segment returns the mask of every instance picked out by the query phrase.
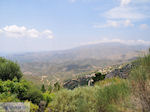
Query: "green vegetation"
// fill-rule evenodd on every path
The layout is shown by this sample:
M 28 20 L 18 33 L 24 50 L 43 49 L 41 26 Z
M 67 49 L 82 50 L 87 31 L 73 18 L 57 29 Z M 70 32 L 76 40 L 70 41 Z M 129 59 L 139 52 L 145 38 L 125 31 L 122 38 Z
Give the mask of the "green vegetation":
M 43 84 L 41 88 L 41 91 L 44 93 L 46 90 L 44 84 Z
M 19 81 L 21 79 L 22 75 L 20 68 L 17 63 L 15 63 L 13 62 L 0 57 L 0 79 L 4 81 L 7 80 L 12 80 L 16 77 Z
M 124 80 L 120 82 L 116 84 L 117 83 L 113 83 L 113 84 L 109 86 L 101 87 L 96 85 L 93 87 L 80 87 L 73 90 L 68 90 L 64 89 L 58 92 L 52 102 L 50 102 L 46 110 L 50 110 L 62 112 L 102 112 L 112 112 L 114 106 L 120 103 L 129 95 L 129 86 Z M 114 111 L 117 112 L 117 110 Z
M 32 84 L 25 80 L 21 78 L 22 76 L 22 74 L 20 68 L 18 64 L 11 61 L 7 60 L 3 58 L 0 58 L 0 102 L 24 102 L 29 101 L 31 106 L 31 111 L 33 112 L 38 109 L 38 107 L 37 105 L 41 102 L 39 101 L 43 100 L 43 96 L 42 92 L 35 88 L 37 87 L 33 86 L 32 85 Z
M 92 78 L 94 82 L 94 83 L 98 81 L 103 80 L 105 79 L 105 75 L 103 75 L 99 72 L 95 74 L 95 77 L 92 77 Z
M 22 74 L 20 71 L 19 66 L 15 63 L 5 59 L 0 58 L 0 71 L 1 75 L 0 79 L 0 102 L 30 102 L 30 107 L 31 105 L 30 111 L 33 112 L 90 112 L 150 112 L 150 83 L 149 85 L 150 79 L 150 54 L 146 56 L 141 58 L 131 63 L 137 64 L 132 70 L 127 79 L 123 79 L 116 77 L 109 79 L 103 79 L 106 77 L 100 73 L 96 73 L 96 77 L 92 78 L 94 81 L 94 86 L 87 86 L 75 88 L 74 90 L 69 90 L 62 88 L 61 82 L 57 82 L 53 85 L 45 86 L 44 83 L 41 87 L 41 90 L 36 88 L 35 86 L 22 78 L 21 79 Z M 6 74 L 5 78 L 2 77 L 4 72 L 5 76 Z M 18 73 L 20 75 L 18 78 Z
M 150 82 L 149 84 L 150 80 L 150 53 L 149 55 L 142 58 L 140 58 L 136 61 L 134 62 L 138 64 L 138 65 L 131 73 L 130 77 L 130 81 L 132 85 L 132 89 L 133 93 L 136 98 L 136 100 L 139 100 L 141 108 L 142 111 L 145 112 L 149 112 L 150 110 Z
M 149 112 L 150 110 L 150 106 L 149 108 L 150 102 L 150 88 L 149 84 L 150 78 L 150 55 L 147 56 L 143 57 L 142 57 L 132 63 L 136 63 L 137 67 L 136 65 L 131 72 L 128 79 L 113 78 L 99 81 L 98 80 L 102 79 L 100 78 L 101 74 L 99 72 L 97 82 L 95 83 L 93 87 L 79 87 L 73 90 L 69 90 L 63 89 L 56 93 L 56 95 L 54 99 L 49 104 L 46 110 L 47 112 L 49 111 L 62 112 Z

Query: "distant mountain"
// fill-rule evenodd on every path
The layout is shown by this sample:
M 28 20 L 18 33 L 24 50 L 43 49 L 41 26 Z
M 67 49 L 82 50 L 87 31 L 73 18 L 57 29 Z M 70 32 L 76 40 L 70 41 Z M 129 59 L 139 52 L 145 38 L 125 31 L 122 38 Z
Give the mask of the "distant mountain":
M 21 66 L 22 71 L 27 75 L 38 76 L 36 75 L 40 76 L 44 75 L 48 76 L 48 79 L 53 79 L 61 76 L 61 80 L 62 79 L 70 78 L 78 74 L 86 72 L 89 72 L 105 66 L 127 62 L 135 59 L 143 53 L 148 47 L 143 45 L 132 46 L 118 43 L 100 43 L 102 44 L 90 45 L 82 46 L 72 49 L 60 51 L 39 52 L 24 53 L 20 54 L 12 55 L 7 56 L 9 59 L 17 61 Z

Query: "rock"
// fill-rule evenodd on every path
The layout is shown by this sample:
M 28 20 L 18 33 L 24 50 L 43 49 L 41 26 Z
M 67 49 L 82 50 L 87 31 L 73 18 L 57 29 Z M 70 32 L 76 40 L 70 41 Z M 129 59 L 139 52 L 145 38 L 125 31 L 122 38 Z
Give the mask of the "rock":
M 105 79 L 114 77 L 118 77 L 126 79 L 128 76 L 130 72 L 134 65 L 132 64 L 128 64 L 123 67 L 122 68 L 113 70 L 113 71 L 106 75 Z
M 99 72 L 95 73 L 93 73 L 90 75 L 86 75 L 82 77 L 75 79 L 65 81 L 64 86 L 63 84 L 64 88 L 71 89 L 71 90 L 79 86 L 83 86 L 87 85 L 89 86 L 93 86 L 94 82 L 99 81 L 101 80 L 92 80 L 97 78 L 96 77 L 99 79 L 104 80 L 108 78 L 117 77 L 124 78 L 125 80 L 128 76 L 131 70 L 134 66 L 134 64 L 128 64 L 122 67 L 120 66 L 116 69 L 112 70 L 111 71 L 112 67 L 107 67 L 109 68 L 107 71 L 107 68 L 103 69 L 102 71 L 106 70 L 105 74 L 106 73 L 107 73 L 104 78 L 101 79 L 99 76 L 98 78 L 96 74 L 100 73 Z
M 79 86 L 83 86 L 88 85 L 88 83 L 91 78 L 89 77 L 83 76 L 85 77 L 81 77 L 73 80 L 69 80 L 65 81 L 64 86 L 63 84 L 64 88 L 71 89 L 71 90 Z

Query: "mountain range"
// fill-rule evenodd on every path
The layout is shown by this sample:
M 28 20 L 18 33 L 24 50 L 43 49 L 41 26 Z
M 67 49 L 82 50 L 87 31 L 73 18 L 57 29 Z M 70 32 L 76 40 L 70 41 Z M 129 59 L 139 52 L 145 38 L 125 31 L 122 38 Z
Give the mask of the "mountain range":
M 78 76 L 79 75 L 97 70 L 103 67 L 119 64 L 128 62 L 135 59 L 140 56 L 144 54 L 148 48 L 148 46 L 144 45 L 129 45 L 118 43 L 100 43 L 102 44 L 88 45 L 82 46 L 75 48 L 66 50 L 54 51 L 33 52 L 24 53 L 18 54 L 8 55 L 5 57 L 11 60 L 16 61 L 20 64 L 22 72 L 26 75 L 29 80 L 32 79 L 39 80 L 42 76 L 46 76 L 48 80 L 52 80 L 54 79 L 59 80 L 63 80 Z

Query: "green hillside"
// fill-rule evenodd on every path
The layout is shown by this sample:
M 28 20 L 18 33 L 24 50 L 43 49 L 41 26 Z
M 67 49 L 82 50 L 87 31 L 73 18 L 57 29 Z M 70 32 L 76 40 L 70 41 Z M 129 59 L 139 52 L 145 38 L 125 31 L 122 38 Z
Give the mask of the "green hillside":
M 42 85 L 41 90 L 37 89 L 33 84 L 23 79 L 19 67 L 16 63 L 10 61 L 3 58 L 0 58 L 0 96 L 0 102 L 30 102 L 30 107 L 31 105 L 30 111 L 33 112 L 90 112 L 150 112 L 150 84 L 149 86 L 150 78 L 150 54 L 143 57 L 136 60 L 130 63 L 135 65 L 129 73 L 128 77 L 124 79 L 117 77 L 108 78 L 104 79 L 98 76 L 96 80 L 94 80 L 94 86 L 88 86 L 78 87 L 73 90 L 67 90 L 62 87 L 61 82 L 57 82 L 53 84 L 50 82 L 49 86 Z M 4 110 L 6 108 L 1 108 Z

